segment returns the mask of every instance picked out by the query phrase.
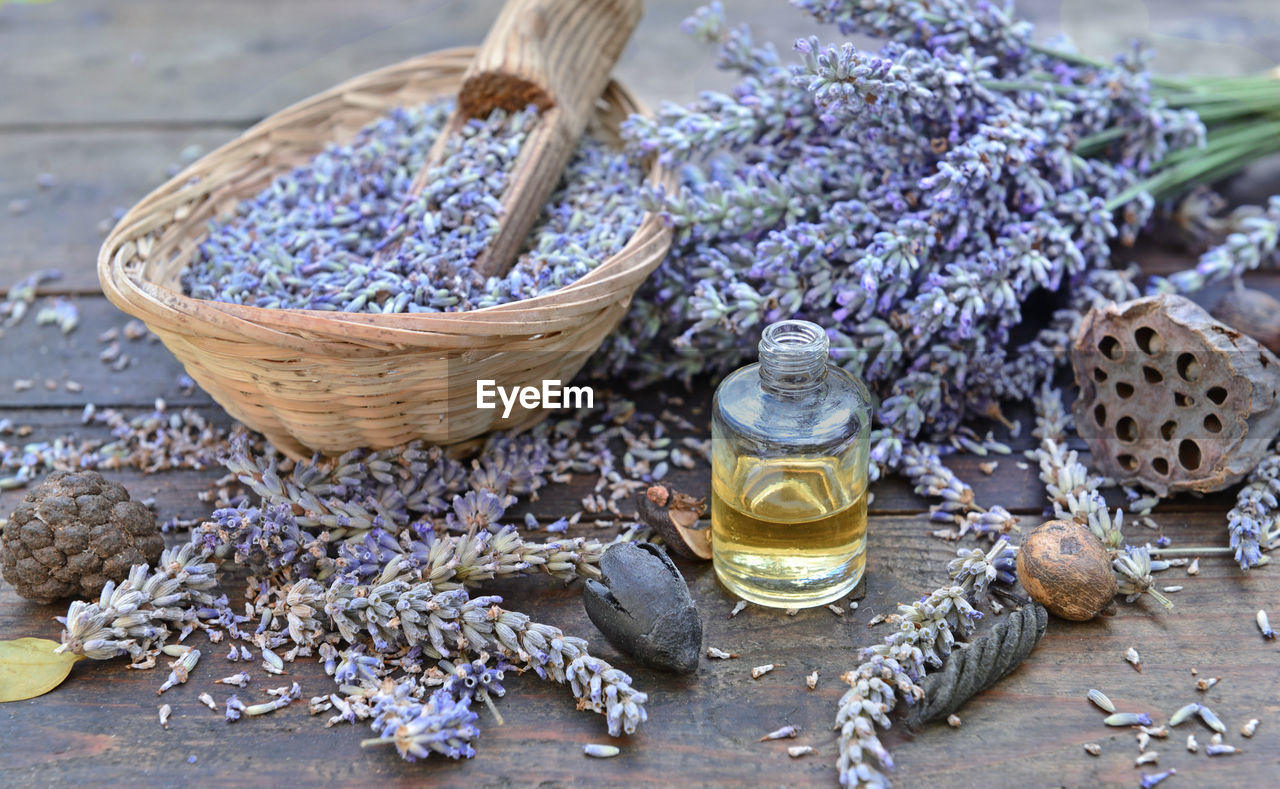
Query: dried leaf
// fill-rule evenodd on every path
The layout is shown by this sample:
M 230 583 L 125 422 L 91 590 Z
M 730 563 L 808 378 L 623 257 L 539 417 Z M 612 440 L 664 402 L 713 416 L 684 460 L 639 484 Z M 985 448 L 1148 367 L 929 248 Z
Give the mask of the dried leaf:
M 26 637 L 17 639 L 0 641 L 0 703 L 34 698 L 53 690 L 69 675 L 72 667 L 82 656 L 66 653 L 54 653 L 60 643 L 47 639 Z

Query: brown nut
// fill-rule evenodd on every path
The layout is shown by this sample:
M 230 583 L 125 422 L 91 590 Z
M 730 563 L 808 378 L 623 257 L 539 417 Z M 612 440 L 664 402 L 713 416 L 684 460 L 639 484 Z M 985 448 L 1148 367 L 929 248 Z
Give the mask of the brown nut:
M 1280 303 L 1265 292 L 1248 288 L 1239 288 L 1226 293 L 1211 310 L 1211 315 L 1223 323 L 1253 338 L 1274 353 L 1280 354 Z
M 1110 558 L 1101 542 L 1088 527 L 1078 523 L 1060 520 L 1051 520 L 1034 529 L 1025 539 L 1017 557 L 1017 574 L 1020 582 L 1032 599 L 1042 604 L 1051 613 L 1061 618 L 1076 621 L 1086 621 L 1097 615 L 1110 604 L 1118 589 Z

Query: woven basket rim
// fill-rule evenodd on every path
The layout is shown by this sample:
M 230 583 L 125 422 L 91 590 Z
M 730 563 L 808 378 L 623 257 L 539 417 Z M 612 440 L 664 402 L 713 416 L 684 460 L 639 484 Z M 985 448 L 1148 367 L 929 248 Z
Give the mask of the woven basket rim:
M 108 235 L 100 248 L 97 264 L 100 283 L 110 300 L 123 309 L 172 320 L 180 316 L 200 325 L 202 330 L 219 327 L 227 339 L 252 338 L 283 347 L 306 349 L 316 340 L 362 345 L 365 340 L 372 347 L 434 345 L 447 336 L 452 341 L 470 336 L 528 335 L 535 324 L 550 334 L 576 326 L 584 316 L 577 310 L 634 289 L 650 271 L 629 265 L 643 246 L 669 243 L 670 230 L 659 216 L 647 211 L 623 247 L 571 284 L 528 298 L 465 311 L 392 314 L 304 309 L 277 309 L 195 298 L 129 271 L 126 263 L 137 255 L 136 242 L 154 229 L 158 203 L 179 197 L 185 189 L 198 187 L 187 182 L 202 175 L 202 164 L 244 147 L 269 141 L 270 131 L 284 121 L 390 76 L 429 69 L 464 71 L 477 47 L 459 47 L 423 54 L 356 76 L 283 108 L 185 168 L 134 204 Z M 626 113 L 647 114 L 649 109 L 622 84 L 613 79 L 605 92 L 614 107 Z M 673 186 L 674 174 L 653 162 L 646 178 L 647 183 Z

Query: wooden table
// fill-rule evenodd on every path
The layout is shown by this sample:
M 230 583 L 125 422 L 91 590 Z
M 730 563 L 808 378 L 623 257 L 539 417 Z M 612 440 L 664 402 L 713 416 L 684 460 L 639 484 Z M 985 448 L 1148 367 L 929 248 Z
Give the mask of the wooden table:
M 825 607 L 787 615 L 753 606 L 729 620 L 734 601 L 718 586 L 708 564 L 680 562 L 704 619 L 705 644 L 740 653 L 735 661 L 705 661 L 695 676 L 678 679 L 639 667 L 606 643 L 582 613 L 579 588 L 531 578 L 491 585 L 511 606 L 589 639 L 593 651 L 629 671 L 649 696 L 649 720 L 612 761 L 587 760 L 580 745 L 608 740 L 600 717 L 576 712 L 567 690 L 527 676 L 509 681 L 500 727 L 483 711 L 477 758 L 463 763 L 434 758 L 415 764 L 358 746 L 368 729 L 326 728 L 301 705 L 229 726 L 194 699 L 204 689 L 225 696 L 211 679 L 235 671 L 216 648 L 196 668 L 191 682 L 164 695 L 174 712 L 167 731 L 156 720 L 161 671 L 130 671 L 123 661 L 81 662 L 61 688 L 42 698 L 0 707 L 0 785 L 323 786 L 411 785 L 833 785 L 836 738 L 830 727 L 843 686 L 837 677 L 857 664 L 856 650 L 887 634 L 868 621 L 939 586 L 956 545 L 928 536 L 927 505 L 897 479 L 875 486 L 866 590 L 859 609 L 838 618 Z M 94 267 L 99 222 L 143 195 L 192 144 L 207 151 L 266 113 L 350 75 L 430 49 L 479 40 L 496 6 L 458 2 L 295 0 L 258 3 L 63 0 L 0 7 L 0 203 L 30 201 L 21 216 L 0 212 L 0 277 L 6 284 L 40 268 L 59 267 L 65 275 L 41 292 L 74 296 L 82 325 L 67 337 L 28 318 L 0 339 L 0 416 L 34 428 L 28 440 L 97 433 L 79 423 L 85 402 L 137 414 L 159 398 L 227 422 L 207 397 L 179 390 L 177 362 L 158 344 L 124 343 L 136 362 L 116 373 L 98 361 L 98 333 L 126 322 L 98 293 Z M 896 727 L 884 737 L 898 761 L 898 786 L 1136 785 L 1134 733 L 1106 728 L 1084 695 L 1091 686 L 1105 690 L 1123 710 L 1148 710 L 1160 721 L 1189 700 L 1208 702 L 1230 727 L 1227 740 L 1248 752 L 1212 760 L 1183 748 L 1188 732 L 1207 743 L 1210 731 L 1191 723 L 1151 746 L 1161 753 L 1159 769 L 1179 769 L 1167 786 L 1265 786 L 1280 773 L 1280 647 L 1259 637 L 1252 613 L 1264 606 L 1280 621 L 1280 577 L 1274 567 L 1243 574 L 1226 557 L 1206 555 L 1195 578 L 1173 569 L 1160 582 L 1184 586 L 1171 613 L 1144 599 L 1111 618 L 1078 625 L 1054 619 L 1043 642 L 1013 675 L 963 708 L 961 728 L 931 725 L 914 737 Z M 1239 71 L 1264 65 L 1280 34 L 1276 8 L 1266 0 L 1215 4 L 1213 17 L 1191 0 L 1151 3 L 1150 24 L 1171 65 Z M 646 99 L 687 98 L 696 86 L 725 84 L 675 29 L 686 3 L 652 2 L 619 71 Z M 1041 521 L 1045 497 L 1034 471 L 1010 456 L 988 477 L 969 456 L 950 461 L 987 504 L 1003 504 L 1028 528 Z M 160 519 L 205 517 L 211 506 L 198 499 L 222 471 L 116 474 L 137 498 L 154 497 Z M 1155 512 L 1163 532 L 1181 546 L 1224 545 L 1230 494 L 1166 501 Z M 32 605 L 0 582 L 0 637 L 57 636 L 60 606 Z M 784 44 L 810 28 L 803 17 L 780 3 L 752 0 L 737 11 Z M 1135 16 L 1088 17 L 1074 2 L 1062 8 L 1066 27 L 1093 45 L 1107 47 Z M 586 480 L 548 490 L 531 510 L 544 522 L 574 511 Z M 1185 267 L 1187 253 L 1148 246 L 1139 255 L 1148 271 Z M 307 696 L 329 691 L 331 682 L 313 662 L 289 667 Z M 675 473 L 676 486 L 705 494 L 707 469 Z M 758 743 L 759 736 L 788 722 L 803 728 L 795 741 Z M 1038 1 L 1025 12 L 1052 30 L 1060 4 Z M 1210 60 L 1195 60 L 1177 37 L 1210 39 Z M 704 424 L 708 387 L 688 395 L 690 418 Z M 1257 175 L 1242 186 L 1251 198 L 1276 190 L 1276 179 Z M 1193 669 L 1222 681 L 1205 695 L 1195 691 Z M 1254 740 L 1242 740 L 1238 727 L 1251 717 L 1263 720 Z M 790 760 L 789 744 L 812 744 L 819 755 Z M 0 514 L 7 514 L 25 492 L 0 493 Z M 1144 656 L 1141 674 L 1122 659 L 1130 645 Z M 771 661 L 783 667 L 752 681 L 750 667 Z M 36 188 L 42 171 L 57 176 L 51 189 Z M 34 390 L 14 391 L 17 378 L 36 378 Z M 817 669 L 818 689 L 806 690 L 803 676 Z M 1101 757 L 1085 755 L 1085 742 L 1101 743 Z M 1268 276 L 1260 284 L 1280 295 L 1280 280 Z M 264 685 L 260 677 L 245 695 L 257 700 Z M 1131 525 L 1134 541 L 1156 536 Z M 239 576 L 226 574 L 234 594 Z

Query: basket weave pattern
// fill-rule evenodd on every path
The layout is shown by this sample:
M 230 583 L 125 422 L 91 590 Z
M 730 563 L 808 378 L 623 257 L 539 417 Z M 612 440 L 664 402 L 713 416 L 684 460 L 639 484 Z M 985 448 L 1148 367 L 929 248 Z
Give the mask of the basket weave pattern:
M 670 232 L 656 215 L 647 214 L 624 248 L 574 283 L 534 298 L 471 311 L 449 313 L 379 314 L 269 309 L 185 297 L 178 279 L 214 218 L 229 216 L 239 202 L 266 188 L 276 177 L 308 161 L 330 142 L 350 140 L 362 127 L 396 106 L 419 104 L 455 94 L 474 50 L 460 49 L 432 53 L 363 75 L 276 113 L 186 169 L 135 205 L 108 236 L 98 256 L 98 275 L 105 294 L 118 308 L 142 320 L 183 364 L 191 377 L 235 418 L 264 434 L 275 446 L 294 457 L 366 447 L 382 448 L 421 438 L 434 443 L 455 443 L 494 429 L 523 429 L 540 421 L 548 411 L 516 407 L 507 420 L 500 409 L 475 409 L 477 379 L 495 379 L 502 385 L 538 385 L 543 379 L 569 381 L 623 316 L 639 283 L 660 263 L 670 244 Z M 642 108 L 618 83 L 610 83 L 592 126 L 595 134 L 611 135 L 627 115 Z M 654 168 L 653 179 L 670 177 Z

